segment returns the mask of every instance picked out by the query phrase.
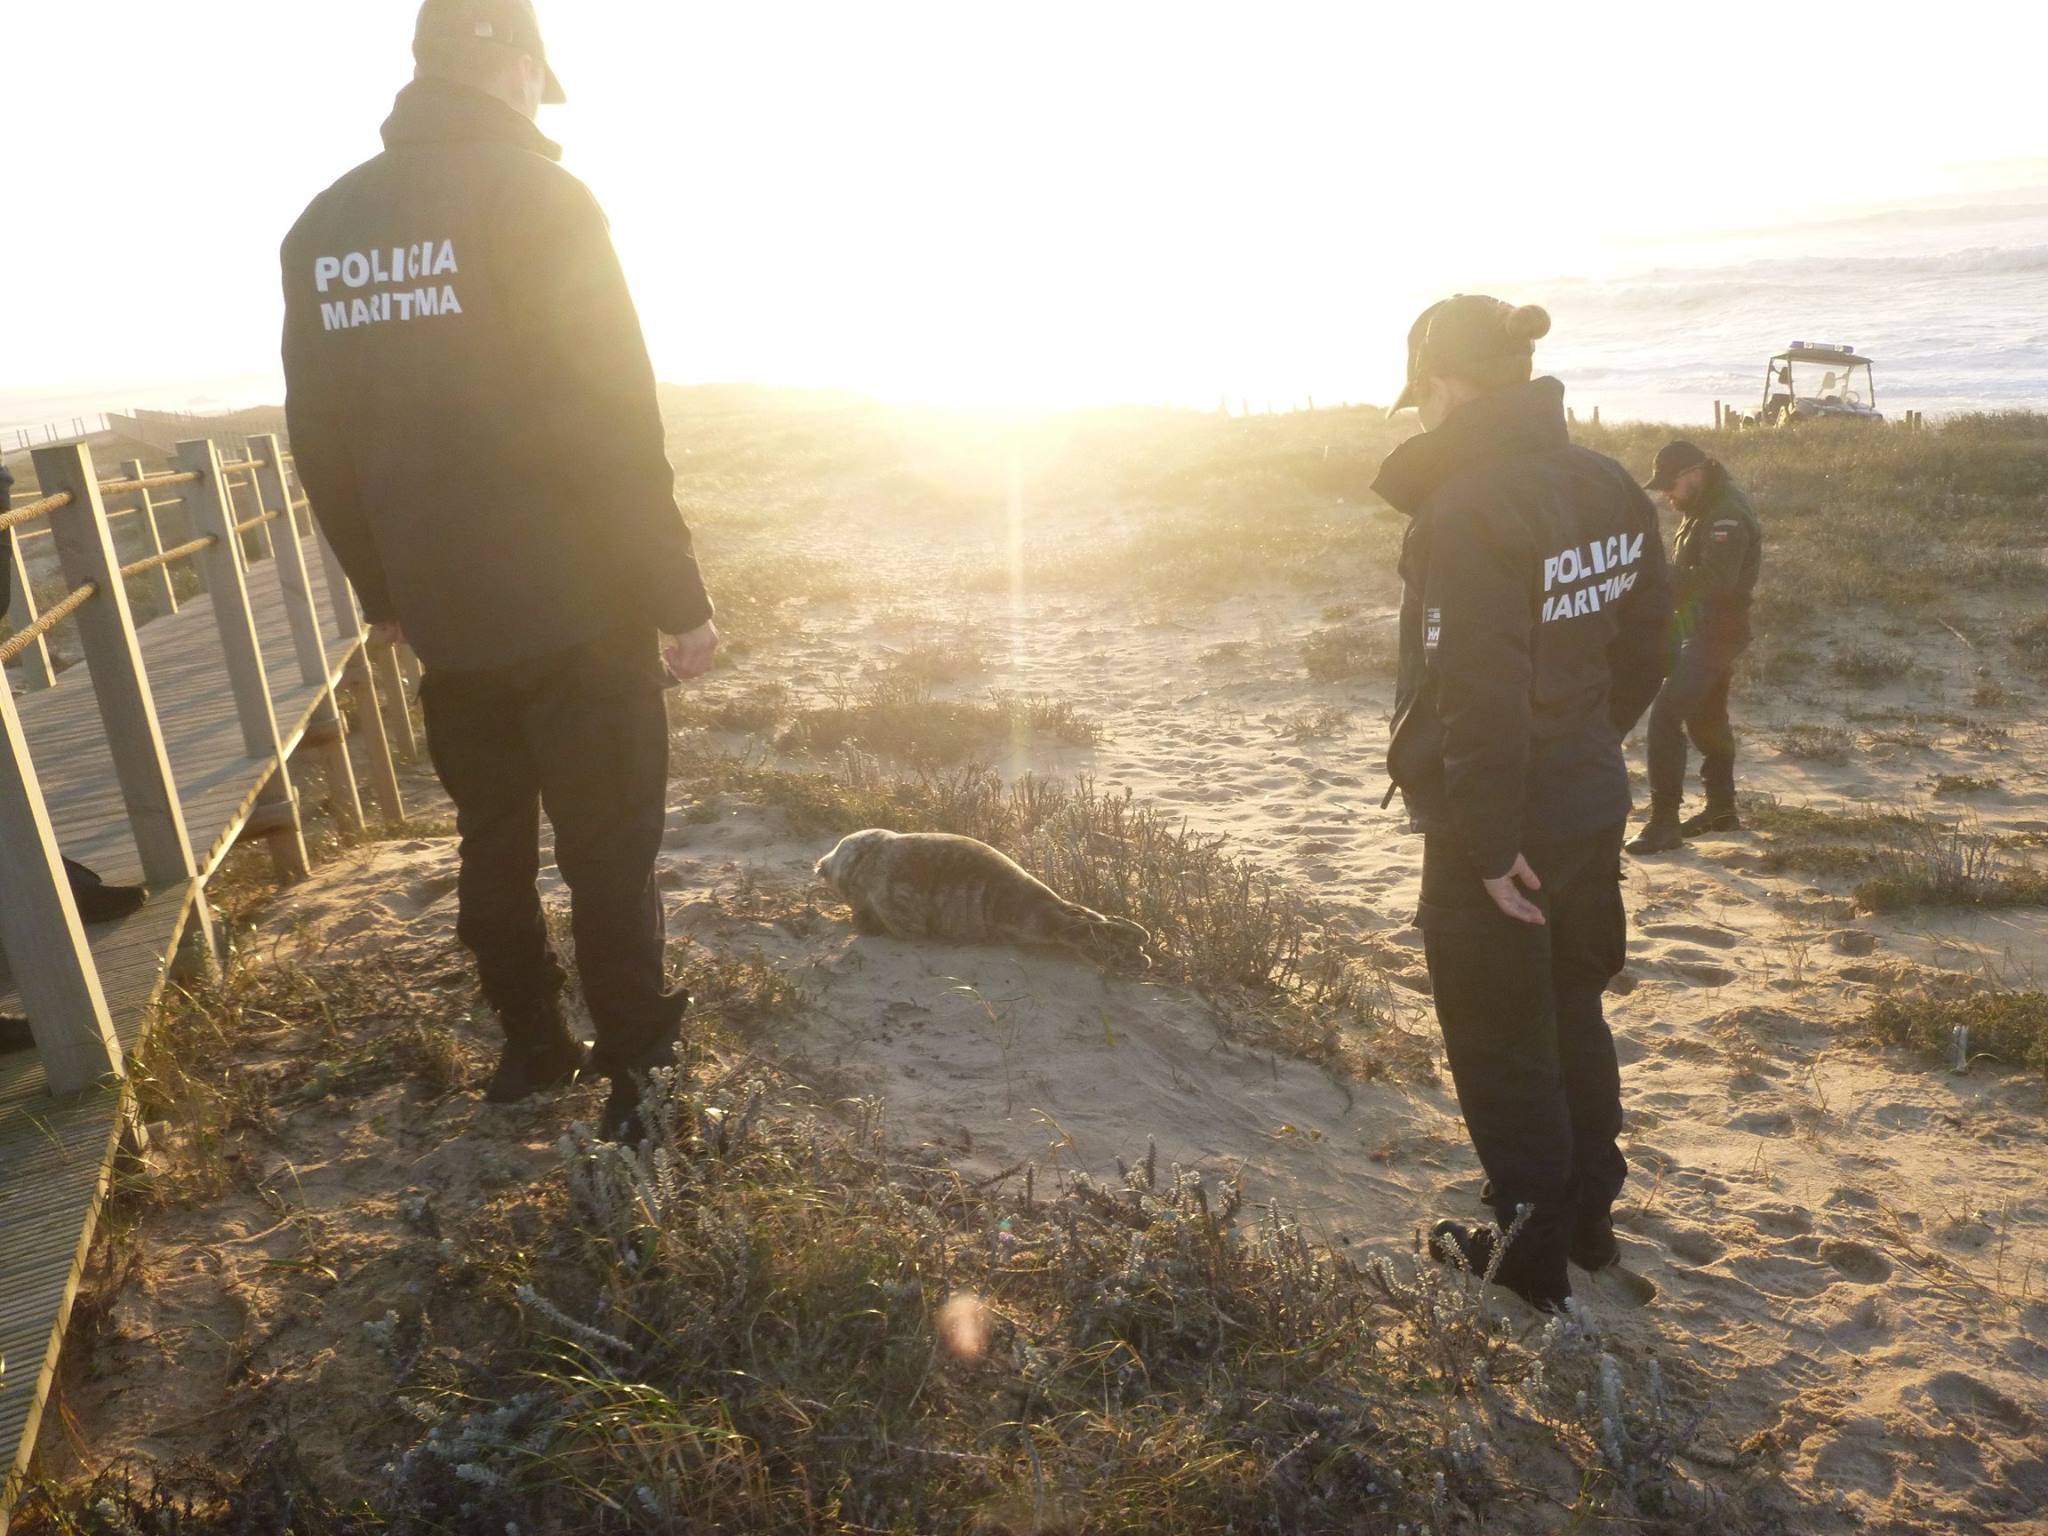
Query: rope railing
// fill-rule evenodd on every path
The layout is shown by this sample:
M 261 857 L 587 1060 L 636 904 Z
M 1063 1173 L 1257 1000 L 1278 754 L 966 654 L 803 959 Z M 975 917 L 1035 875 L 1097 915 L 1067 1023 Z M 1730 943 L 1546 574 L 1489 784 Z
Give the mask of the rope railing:
M 100 482 L 98 488 L 101 496 L 113 496 L 179 485 L 196 483 L 200 477 L 197 472 L 170 473 L 113 481 Z
M 276 520 L 281 515 L 274 508 L 251 518 L 234 524 L 234 528 L 237 533 L 245 533 Z
M 0 643 L 0 664 L 12 661 L 53 628 L 80 608 L 97 593 L 97 584 L 89 581 L 47 608 L 33 621 Z
M 213 546 L 217 541 L 215 536 L 208 535 L 123 566 L 119 573 L 125 578 L 138 576 L 198 553 Z
M 105 512 L 106 520 L 110 523 L 117 519 L 139 515 L 142 510 L 138 505 Z M 22 542 L 51 537 L 54 531 L 45 527 L 28 530 L 20 535 Z M 161 512 L 169 508 L 184 505 L 184 498 L 171 498 L 153 502 L 151 512 Z M 12 525 L 0 521 L 0 530 Z M 21 510 L 30 511 L 29 507 Z
M 220 467 L 223 473 L 239 473 L 268 467 L 268 460 L 252 458 L 245 460 L 222 463 Z
M 73 498 L 69 492 L 62 492 L 45 497 L 0 515 L 0 531 L 16 527 L 28 522 L 34 521 L 71 505 Z

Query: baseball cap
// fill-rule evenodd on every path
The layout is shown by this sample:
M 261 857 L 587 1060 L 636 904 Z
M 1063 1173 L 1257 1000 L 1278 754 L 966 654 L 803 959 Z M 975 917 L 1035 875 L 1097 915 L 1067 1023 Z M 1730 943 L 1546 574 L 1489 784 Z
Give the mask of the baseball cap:
M 547 60 L 532 0 L 424 0 L 416 24 L 414 47 L 416 55 L 422 44 L 435 41 L 484 40 L 524 51 L 541 64 L 547 75 L 542 100 L 546 104 L 562 104 L 567 97 Z
M 1388 414 L 1415 405 L 1418 386 L 1425 373 L 1457 373 L 1460 365 L 1473 366 L 1517 354 L 1527 358 L 1535 340 L 1548 332 L 1550 324 L 1548 314 L 1537 306 L 1515 307 L 1491 296 L 1458 294 L 1427 307 L 1412 325 L 1408 336 L 1406 384 Z
M 1654 461 L 1652 478 L 1643 486 L 1645 490 L 1655 492 L 1668 491 L 1682 475 L 1709 462 L 1709 457 L 1698 445 L 1686 440 L 1674 440 L 1658 450 Z

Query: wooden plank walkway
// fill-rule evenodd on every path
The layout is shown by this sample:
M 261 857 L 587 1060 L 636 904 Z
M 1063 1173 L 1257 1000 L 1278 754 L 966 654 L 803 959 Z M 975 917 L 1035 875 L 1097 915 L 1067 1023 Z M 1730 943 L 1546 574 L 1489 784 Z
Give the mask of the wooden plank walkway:
M 118 1143 L 127 1087 L 95 1089 L 59 1100 L 47 1094 L 38 1055 L 31 1051 L 0 1054 L 0 1483 L 11 1485 L 24 1473 Z M 209 598 L 201 596 L 136 631 L 202 880 L 226 857 L 276 763 L 248 757 L 234 703 L 224 677 L 220 636 Z M 16 702 L 61 847 L 111 880 L 139 881 L 141 869 L 87 669 L 81 664 L 60 675 L 54 686 Z M 138 1047 L 198 886 L 175 890 L 154 892 L 142 911 L 119 923 L 96 925 L 87 931 L 108 1006 L 125 1050 Z M 262 561 L 247 570 L 249 595 L 284 750 L 289 754 L 304 734 L 326 690 L 302 681 L 276 561 Z M 332 687 L 355 648 L 323 631 Z M 0 1012 L 22 1012 L 14 980 L 0 961 Z M 331 612 L 326 571 L 308 572 L 321 613 Z M 6 1530 L 8 1494 L 0 1491 L 0 1534 Z

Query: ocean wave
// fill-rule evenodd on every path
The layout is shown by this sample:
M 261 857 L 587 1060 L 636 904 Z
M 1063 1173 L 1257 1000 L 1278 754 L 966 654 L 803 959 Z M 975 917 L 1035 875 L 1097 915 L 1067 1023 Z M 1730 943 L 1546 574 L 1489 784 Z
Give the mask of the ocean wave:
M 1608 299 L 1636 292 L 1668 301 L 1675 292 L 1725 295 L 1744 290 L 1807 282 L 1834 283 L 1846 280 L 1889 282 L 1966 277 L 1991 277 L 2048 274 L 2048 244 L 2016 247 L 1976 247 L 1930 256 L 1807 256 L 1757 260 L 1719 267 L 1663 267 L 1609 280 L 1567 279 L 1552 291 L 1562 297 L 1594 292 Z

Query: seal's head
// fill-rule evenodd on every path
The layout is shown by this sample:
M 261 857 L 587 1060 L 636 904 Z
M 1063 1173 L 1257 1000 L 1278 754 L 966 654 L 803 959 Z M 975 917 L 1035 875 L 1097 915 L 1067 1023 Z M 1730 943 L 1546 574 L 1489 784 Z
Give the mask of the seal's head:
M 844 892 L 846 882 L 861 862 L 896 834 L 884 829 L 867 829 L 847 835 L 832 851 L 815 863 L 815 872 L 833 889 Z

